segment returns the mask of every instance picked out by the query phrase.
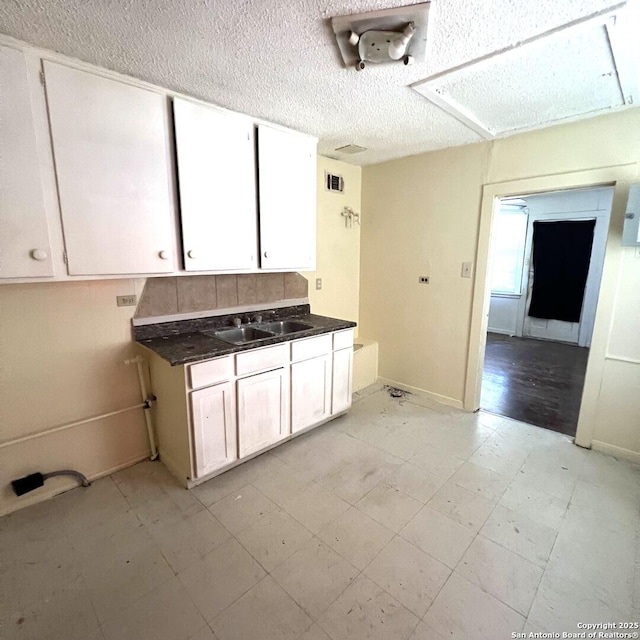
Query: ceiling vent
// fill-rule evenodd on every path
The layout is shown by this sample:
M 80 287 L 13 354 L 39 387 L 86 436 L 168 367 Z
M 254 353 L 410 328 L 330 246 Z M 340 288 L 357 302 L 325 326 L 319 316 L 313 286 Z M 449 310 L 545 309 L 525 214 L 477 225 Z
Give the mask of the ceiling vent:
M 335 152 L 345 154 L 352 155 L 363 152 L 367 150 L 367 148 L 358 145 L 350 144 L 335 149 Z
M 346 68 L 363 69 L 366 61 L 376 62 L 402 62 L 407 65 L 413 62 L 424 62 L 425 56 L 430 2 L 423 3 L 371 12 L 334 17 L 331 21 L 332 27 Z M 388 42 L 389 51 L 381 50 L 379 41 L 375 39 L 371 40 L 372 33 L 364 36 L 367 32 L 376 32 L 384 37 L 383 44 Z M 402 39 L 404 31 L 407 42 L 396 43 L 394 37 Z
M 325 172 L 325 186 L 327 191 L 342 193 L 344 190 L 344 181 L 342 176 Z

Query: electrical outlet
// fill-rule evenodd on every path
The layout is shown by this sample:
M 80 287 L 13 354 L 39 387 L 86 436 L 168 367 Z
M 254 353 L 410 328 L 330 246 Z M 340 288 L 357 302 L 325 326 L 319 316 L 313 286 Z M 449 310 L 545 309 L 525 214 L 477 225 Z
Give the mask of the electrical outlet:
M 316 290 L 321 290 L 322 288 L 322 278 L 316 278 L 316 281 L 315 286 Z
M 129 306 L 135 306 L 137 303 L 137 296 L 134 294 L 131 295 L 119 296 L 116 297 L 118 307 Z
M 419 283 L 425 284 L 429 284 L 429 277 L 427 276 L 419 276 Z
M 471 278 L 472 276 L 473 263 L 471 262 L 463 262 L 462 265 L 461 276 L 464 278 Z

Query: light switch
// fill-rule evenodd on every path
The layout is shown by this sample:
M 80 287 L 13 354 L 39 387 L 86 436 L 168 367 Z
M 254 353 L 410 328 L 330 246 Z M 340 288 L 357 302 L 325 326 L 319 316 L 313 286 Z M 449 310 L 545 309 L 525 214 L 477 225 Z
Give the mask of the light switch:
M 316 278 L 316 290 L 321 290 L 322 288 L 322 278 Z
M 461 276 L 464 278 L 471 278 L 472 276 L 473 263 L 471 262 L 464 262 L 462 263 L 462 267 Z

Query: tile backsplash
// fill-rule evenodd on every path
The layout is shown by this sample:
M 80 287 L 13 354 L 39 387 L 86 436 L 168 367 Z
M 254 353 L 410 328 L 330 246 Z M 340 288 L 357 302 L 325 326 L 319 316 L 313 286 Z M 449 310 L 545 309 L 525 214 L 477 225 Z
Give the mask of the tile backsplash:
M 308 281 L 301 275 L 294 272 L 281 273 L 208 275 L 148 278 L 134 316 L 135 319 L 142 319 L 230 309 L 265 304 L 304 300 L 308 298 Z

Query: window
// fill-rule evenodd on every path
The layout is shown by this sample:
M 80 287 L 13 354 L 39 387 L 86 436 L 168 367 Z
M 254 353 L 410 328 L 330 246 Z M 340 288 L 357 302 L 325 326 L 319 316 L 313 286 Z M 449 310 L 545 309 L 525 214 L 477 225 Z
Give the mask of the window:
M 518 205 L 502 205 L 496 215 L 493 227 L 493 261 L 491 286 L 492 294 L 515 295 L 522 295 L 522 286 L 524 255 L 528 218 L 528 211 L 525 207 Z

